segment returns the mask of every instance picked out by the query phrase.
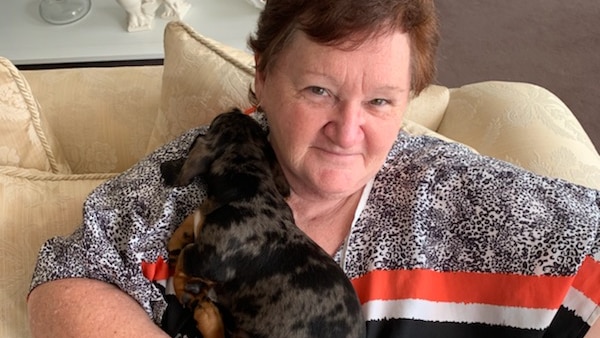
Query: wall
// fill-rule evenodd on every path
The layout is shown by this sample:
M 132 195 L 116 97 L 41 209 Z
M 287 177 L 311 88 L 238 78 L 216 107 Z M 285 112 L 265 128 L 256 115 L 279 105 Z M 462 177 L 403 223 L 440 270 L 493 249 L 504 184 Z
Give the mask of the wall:
M 440 17 L 442 38 L 438 58 L 438 82 L 449 87 L 454 87 L 473 82 L 491 80 L 523 81 L 538 84 L 552 91 L 566 103 L 576 116 L 598 149 L 600 148 L 600 0 L 501 0 L 435 0 Z

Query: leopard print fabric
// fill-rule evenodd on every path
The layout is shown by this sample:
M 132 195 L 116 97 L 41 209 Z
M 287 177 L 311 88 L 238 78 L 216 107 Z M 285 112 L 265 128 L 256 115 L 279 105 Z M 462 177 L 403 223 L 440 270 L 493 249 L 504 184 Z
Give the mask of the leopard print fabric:
M 570 275 L 575 273 L 586 255 L 594 255 L 599 260 L 600 241 L 598 230 L 600 219 L 598 191 L 578 186 L 559 180 L 537 176 L 506 163 L 475 154 L 464 147 L 424 136 L 411 136 L 401 132 L 382 168 L 376 176 L 366 204 L 350 233 L 346 249 L 337 253 L 334 259 L 345 262 L 345 271 L 350 278 L 358 277 L 373 269 L 410 269 L 418 267 L 442 271 L 513 272 L 527 274 Z M 158 324 L 167 306 L 164 289 L 144 276 L 140 266 L 145 262 L 154 262 L 168 255 L 165 244 L 176 227 L 205 197 L 204 186 L 199 180 L 188 186 L 174 189 L 162 184 L 159 168 L 161 163 L 183 157 L 194 139 L 205 128 L 198 128 L 189 131 L 170 143 L 162 147 L 130 169 L 94 190 L 84 204 L 84 222 L 72 235 L 49 239 L 41 249 L 31 285 L 32 289 L 47 281 L 71 277 L 93 278 L 114 284 L 135 298 Z M 265 117 L 258 114 L 257 119 L 266 127 Z
M 578 186 L 559 180 L 538 176 L 501 161 L 478 155 L 459 145 L 449 144 L 426 137 L 413 137 L 401 136 L 375 179 L 365 208 L 361 213 L 351 234 L 346 260 L 346 272 L 350 278 L 357 277 L 372 269 L 412 269 L 419 268 L 437 271 L 453 271 L 565 276 L 574 275 L 586 255 L 599 255 L 600 241 L 598 228 L 600 220 L 598 191 Z

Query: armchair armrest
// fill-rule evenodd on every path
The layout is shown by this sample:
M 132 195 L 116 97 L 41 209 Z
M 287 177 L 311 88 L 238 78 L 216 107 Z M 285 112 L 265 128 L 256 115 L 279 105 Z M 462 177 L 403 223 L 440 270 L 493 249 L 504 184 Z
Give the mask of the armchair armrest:
M 535 85 L 523 83 L 490 81 L 472 84 L 451 90 L 449 103 L 438 130 L 440 134 L 472 147 L 482 154 L 510 162 L 539 174 L 563 179 L 586 186 L 600 189 L 600 156 L 580 124 L 572 113 L 562 101 L 546 89 Z

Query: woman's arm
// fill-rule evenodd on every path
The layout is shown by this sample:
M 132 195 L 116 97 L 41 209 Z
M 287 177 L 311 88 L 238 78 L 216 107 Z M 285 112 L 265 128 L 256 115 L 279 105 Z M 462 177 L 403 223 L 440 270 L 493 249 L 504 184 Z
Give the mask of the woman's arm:
M 592 326 L 591 328 L 584 337 L 585 338 L 600 338 L 600 320 L 596 320 L 596 321 Z
M 114 286 L 97 280 L 73 278 L 53 281 L 38 286 L 30 294 L 28 300 L 28 307 L 30 326 L 33 337 L 134 337 L 138 336 L 151 337 L 168 337 L 148 316 L 142 308 L 134 299 Z

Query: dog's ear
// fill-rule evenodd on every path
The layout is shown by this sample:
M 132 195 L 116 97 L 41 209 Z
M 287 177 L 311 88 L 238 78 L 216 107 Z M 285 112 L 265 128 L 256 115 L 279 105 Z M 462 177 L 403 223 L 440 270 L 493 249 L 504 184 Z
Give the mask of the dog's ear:
M 283 197 L 289 197 L 290 193 L 290 187 L 288 182 L 278 161 L 270 143 L 266 142 L 268 143 L 264 146 L 264 153 L 267 159 L 277 189 Z
M 166 185 L 171 186 L 175 186 L 175 182 L 178 177 L 185 160 L 184 157 L 180 159 L 174 160 L 161 163 L 160 167 L 161 175 L 164 180 Z
M 180 159 L 169 161 L 162 163 L 160 168 L 162 176 L 168 186 L 184 186 L 190 184 L 194 178 L 205 173 L 209 170 L 212 159 L 205 137 L 201 135 L 196 138 L 190 148 L 187 158 Z
M 208 172 L 214 159 L 214 155 L 207 141 L 203 136 L 198 136 L 189 152 L 187 159 L 185 160 L 177 177 L 174 183 L 175 186 L 182 186 L 190 184 L 195 177 L 202 175 Z

